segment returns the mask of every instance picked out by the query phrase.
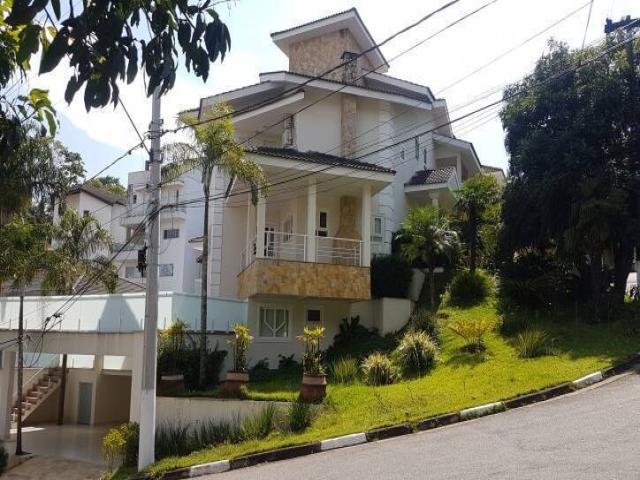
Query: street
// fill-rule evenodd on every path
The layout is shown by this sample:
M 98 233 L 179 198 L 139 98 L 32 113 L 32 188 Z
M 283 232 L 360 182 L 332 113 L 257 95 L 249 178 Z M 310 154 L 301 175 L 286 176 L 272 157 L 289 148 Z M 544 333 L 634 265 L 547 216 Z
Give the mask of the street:
M 539 404 L 431 431 L 345 449 L 338 450 L 206 477 L 211 480 L 253 479 L 258 480 L 363 479 L 424 479 L 582 479 L 640 479 L 640 375 L 631 374 L 602 385 Z

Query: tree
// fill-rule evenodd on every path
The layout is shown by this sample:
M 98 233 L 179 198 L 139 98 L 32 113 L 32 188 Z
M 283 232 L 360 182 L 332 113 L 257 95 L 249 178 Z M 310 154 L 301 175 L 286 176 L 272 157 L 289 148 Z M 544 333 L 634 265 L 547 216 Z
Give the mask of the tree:
M 103 282 L 108 285 L 109 291 L 114 291 L 113 272 L 104 266 L 99 266 L 88 257 L 105 243 L 105 232 L 92 217 L 79 218 L 71 209 L 64 214 L 62 225 L 58 229 L 50 223 L 35 222 L 25 217 L 16 217 L 9 223 L 0 229 L 0 287 L 5 282 L 10 282 L 13 288 L 20 293 L 18 344 L 18 378 L 17 385 L 19 398 L 18 405 L 16 455 L 22 455 L 22 400 L 24 359 L 23 354 L 24 333 L 23 314 L 24 293 L 37 275 L 41 275 L 43 293 L 54 291 L 69 293 L 70 282 L 76 280 L 73 276 L 86 276 L 95 265 L 96 273 Z M 57 239 L 59 243 L 55 249 L 49 248 L 49 243 Z
M 207 289 L 209 246 L 209 210 L 211 199 L 211 183 L 216 170 L 229 178 L 237 178 L 249 185 L 253 202 L 256 203 L 259 194 L 265 195 L 268 184 L 262 169 L 255 163 L 246 159 L 243 148 L 234 140 L 234 124 L 230 117 L 231 107 L 220 103 L 207 113 L 206 118 L 212 120 L 200 126 L 195 126 L 196 120 L 189 117 L 183 117 L 182 121 L 187 125 L 194 126 L 191 130 L 193 137 L 192 143 L 179 143 L 166 145 L 163 158 L 169 163 L 163 168 L 163 181 L 178 177 L 187 171 L 196 169 L 200 171 L 204 198 L 202 271 L 200 338 L 200 369 L 199 382 L 201 387 L 205 387 L 206 377 L 207 315 Z
M 474 273 L 478 263 L 479 254 L 483 251 L 483 234 L 488 230 L 484 227 L 497 224 L 500 200 L 500 190 L 496 179 L 491 175 L 476 175 L 466 180 L 456 192 L 455 212 L 457 217 L 457 222 L 460 228 L 461 237 L 466 247 L 468 254 L 470 271 Z
M 25 135 L 25 139 L 20 144 L 18 148 L 0 161 L 0 226 L 9 221 L 11 215 L 30 208 L 39 219 L 51 219 L 53 214 L 53 206 L 65 196 L 72 185 L 77 184 L 84 173 L 83 163 L 79 154 L 70 151 L 60 142 L 50 137 L 33 136 Z M 36 128 L 31 124 L 30 129 Z
M 595 317 L 601 315 L 600 300 L 605 293 L 612 293 L 615 304 L 622 303 L 634 246 L 640 243 L 640 151 L 640 108 L 638 67 L 619 49 L 609 49 L 619 38 L 585 50 L 570 51 L 567 45 L 551 42 L 548 52 L 540 59 L 532 73 L 505 91 L 506 104 L 500 115 L 507 134 L 505 144 L 510 155 L 511 180 L 505 190 L 502 218 L 504 226 L 501 238 L 501 249 L 508 257 L 520 249 L 534 248 L 541 252 L 553 251 L 562 261 L 571 261 L 577 270 L 588 272 Z M 614 289 L 610 291 L 607 276 L 612 265 L 604 260 L 605 252 L 612 253 Z M 587 62 L 591 57 L 599 60 Z
M 102 226 L 96 218 L 90 215 L 84 216 L 72 209 L 67 209 L 62 216 L 58 225 L 54 227 L 53 232 L 54 253 L 56 257 L 56 271 L 52 272 L 53 286 L 59 293 L 68 294 L 74 293 L 80 283 L 97 275 L 97 279 L 104 285 L 109 292 L 115 291 L 118 276 L 114 266 L 102 252 L 108 251 L 112 244 L 110 232 Z
M 122 185 L 117 177 L 108 175 L 107 176 L 99 177 L 92 179 L 89 183 L 93 186 L 99 188 L 115 195 L 122 196 L 126 196 L 126 188 Z
M 407 260 L 416 264 L 425 270 L 425 274 L 429 281 L 429 295 L 431 308 L 435 308 L 436 304 L 435 297 L 435 269 L 444 265 L 455 257 L 459 247 L 458 234 L 452 230 L 448 219 L 438 208 L 426 206 L 410 210 L 399 234 L 401 243 L 400 250 Z
M 5 94 L 0 96 L 0 159 L 16 148 L 20 141 L 19 128 L 30 119 L 37 119 L 54 136 L 57 125 L 54 108 L 49 100 L 47 91 L 34 89 L 24 96 L 6 95 L 7 91 L 23 80 L 31 68 L 31 61 L 35 54 L 40 56 L 39 74 L 47 73 L 58 67 L 65 56 L 74 71 L 67 84 L 65 98 L 68 104 L 84 85 L 84 103 L 87 110 L 118 102 L 120 84 L 125 81 L 130 84 L 143 68 L 148 79 L 146 83 L 148 96 L 159 86 L 162 95 L 174 86 L 179 53 L 184 54 L 185 67 L 206 82 L 211 64 L 219 58 L 223 60 L 231 45 L 229 30 L 219 17 L 212 1 L 167 0 L 160 2 L 149 0 L 114 2 L 107 0 L 69 3 L 69 8 L 63 11 L 60 0 L 14 0 L 0 3 L 0 89 Z

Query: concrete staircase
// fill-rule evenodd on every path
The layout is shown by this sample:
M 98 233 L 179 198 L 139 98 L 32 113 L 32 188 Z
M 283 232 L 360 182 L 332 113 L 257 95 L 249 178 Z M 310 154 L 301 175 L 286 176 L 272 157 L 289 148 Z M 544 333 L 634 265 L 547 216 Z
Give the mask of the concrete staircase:
M 58 367 L 44 369 L 30 385 L 25 387 L 24 392 L 24 396 L 22 406 L 22 420 L 23 422 L 51 395 L 60 388 L 62 376 L 62 369 Z M 18 411 L 18 400 L 14 404 L 11 416 L 11 426 L 13 429 L 16 425 Z

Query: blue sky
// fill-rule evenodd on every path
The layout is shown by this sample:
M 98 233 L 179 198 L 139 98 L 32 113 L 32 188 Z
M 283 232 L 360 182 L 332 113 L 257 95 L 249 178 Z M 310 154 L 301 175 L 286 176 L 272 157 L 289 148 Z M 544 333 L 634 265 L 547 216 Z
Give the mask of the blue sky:
M 582 44 L 588 13 L 587 0 L 499 0 L 480 13 L 441 34 L 391 63 L 389 74 L 429 86 L 438 94 L 445 87 L 574 10 L 584 7 L 569 19 L 481 72 L 442 93 L 452 111 L 452 118 L 499 98 L 500 87 L 519 78 L 530 70 L 551 36 L 578 48 Z M 232 51 L 223 64 L 216 63 L 206 84 L 181 69 L 175 87 L 163 100 L 163 116 L 167 126 L 173 125 L 177 111 L 195 106 L 201 97 L 257 82 L 259 72 L 287 69 L 287 59 L 271 41 L 270 33 L 356 6 L 375 39 L 379 41 L 446 2 L 442 0 L 397 0 L 391 3 L 378 0 L 325 0 L 318 2 L 295 0 L 240 0 L 217 7 L 231 29 Z M 61 119 L 60 139 L 83 157 L 89 174 L 93 174 L 137 142 L 137 137 L 121 109 L 110 106 L 98 111 L 84 112 L 81 93 L 70 106 L 62 100 L 69 69 L 64 67 L 43 77 L 31 78 L 30 85 L 49 89 Z M 506 168 L 508 160 L 503 144 L 504 135 L 499 121 L 494 114 L 473 122 L 454 124 L 455 135 L 474 142 L 482 163 Z M 461 0 L 458 4 L 382 48 L 386 57 L 390 58 L 463 15 L 483 5 L 488 0 Z M 605 18 L 610 16 L 616 19 L 625 14 L 640 16 L 640 2 L 632 0 L 595 0 L 587 37 L 587 44 L 602 37 Z M 146 131 L 150 116 L 150 102 L 145 95 L 141 76 L 132 84 L 122 89 L 122 97 L 140 131 Z M 142 150 L 115 165 L 108 173 L 119 176 L 126 182 L 126 172 L 142 168 L 144 160 Z M 493 88 L 497 92 L 472 106 L 454 110 L 459 106 Z

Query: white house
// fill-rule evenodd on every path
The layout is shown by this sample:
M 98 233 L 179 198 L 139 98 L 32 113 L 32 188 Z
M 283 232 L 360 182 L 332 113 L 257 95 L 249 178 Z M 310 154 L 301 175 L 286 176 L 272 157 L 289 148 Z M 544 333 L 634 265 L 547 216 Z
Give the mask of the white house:
M 217 174 L 214 186 L 215 195 L 227 196 L 225 201 L 212 204 L 211 250 L 208 281 L 210 296 L 248 298 L 248 324 L 256 338 L 251 359 L 268 358 L 273 367 L 279 354 L 299 353 L 302 349 L 294 340 L 305 324 L 322 324 L 327 328 L 326 343 L 330 343 L 342 318 L 348 317 L 353 303 L 370 300 L 370 255 L 390 252 L 392 234 L 400 227 L 410 207 L 432 204 L 448 209 L 454 203 L 453 191 L 467 178 L 484 171 L 472 144 L 453 136 L 445 100 L 435 98 L 430 88 L 387 75 L 388 63 L 355 9 L 350 10 L 272 34 L 272 41 L 289 57 L 288 71 L 262 73 L 257 84 L 201 99 L 198 107 L 187 112 L 202 119 L 210 108 L 221 101 L 235 108 L 236 139 L 247 147 L 249 157 L 262 166 L 273 188 L 253 206 L 245 185 Z M 320 79 L 314 78 L 339 65 Z

